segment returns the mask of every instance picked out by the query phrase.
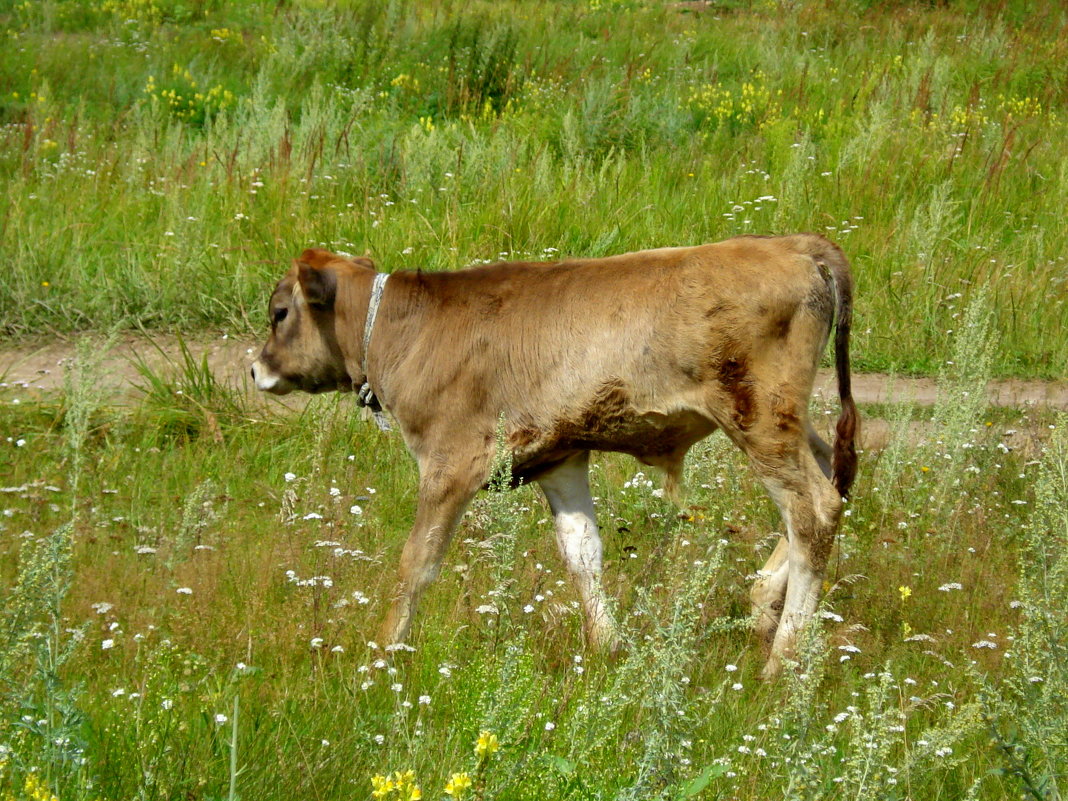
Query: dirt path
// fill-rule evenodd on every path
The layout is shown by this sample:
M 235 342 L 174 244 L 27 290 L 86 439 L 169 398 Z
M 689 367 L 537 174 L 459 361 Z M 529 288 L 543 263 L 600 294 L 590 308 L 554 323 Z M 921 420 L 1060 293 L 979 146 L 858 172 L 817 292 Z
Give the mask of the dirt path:
M 31 401 L 63 389 L 65 371 L 75 355 L 75 343 L 67 339 L 39 345 L 0 350 L 0 402 Z M 137 368 L 139 361 L 161 376 L 173 375 L 181 361 L 180 342 L 173 336 L 156 335 L 150 340 L 140 335 L 125 335 L 101 358 L 101 381 L 108 394 L 118 403 L 133 401 L 139 393 L 137 387 L 143 380 Z M 255 392 L 248 375 L 249 367 L 261 343 L 220 337 L 212 339 L 201 338 L 187 344 L 198 366 L 205 357 L 215 377 L 225 385 L 249 394 L 252 400 L 267 403 L 277 400 Z M 913 402 L 922 405 L 933 405 L 937 399 L 937 388 L 934 379 L 897 377 L 892 380 L 885 374 L 868 373 L 853 375 L 853 395 L 859 403 Z M 987 391 L 991 405 L 1019 407 L 1034 405 L 1068 410 L 1068 382 L 1000 380 L 990 382 Z M 889 427 L 884 420 L 868 417 L 863 420 L 859 445 L 863 449 L 880 450 L 889 440 Z M 836 407 L 837 389 L 832 370 L 822 370 L 817 378 L 816 400 Z M 930 423 L 915 422 L 910 425 L 909 439 L 922 440 L 930 434 Z M 306 397 L 294 395 L 285 398 L 285 406 L 301 408 Z M 829 429 L 832 416 L 816 420 L 817 428 Z
M 102 358 L 99 371 L 102 383 L 117 400 L 135 396 L 137 385 L 143 382 L 137 366 L 141 361 L 154 372 L 166 376 L 182 362 L 179 340 L 172 335 L 155 335 L 150 339 L 140 335 L 126 334 L 116 341 Z M 0 350 L 0 387 L 26 390 L 31 396 L 63 389 L 65 372 L 75 355 L 75 341 L 71 339 Z M 202 338 L 186 343 L 197 364 L 205 357 L 216 378 L 225 385 L 253 391 L 252 383 L 244 381 L 255 353 L 256 343 L 219 337 L 211 339 Z M 103 347 L 103 340 L 93 336 L 90 341 Z

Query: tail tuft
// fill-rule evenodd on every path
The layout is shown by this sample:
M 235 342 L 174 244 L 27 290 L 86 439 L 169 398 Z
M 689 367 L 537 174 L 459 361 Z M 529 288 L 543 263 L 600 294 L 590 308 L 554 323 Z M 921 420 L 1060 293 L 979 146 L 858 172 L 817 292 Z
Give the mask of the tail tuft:
M 843 409 L 836 425 L 836 435 L 833 448 L 832 465 L 833 484 L 842 497 L 848 497 L 856 476 L 857 468 L 857 456 L 855 446 L 855 440 L 858 418 L 856 407 L 852 397 L 842 398 Z

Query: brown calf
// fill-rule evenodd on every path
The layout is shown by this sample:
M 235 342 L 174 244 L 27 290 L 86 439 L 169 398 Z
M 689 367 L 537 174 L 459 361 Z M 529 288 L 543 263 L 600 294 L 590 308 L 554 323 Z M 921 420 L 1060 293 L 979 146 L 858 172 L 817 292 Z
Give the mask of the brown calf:
M 587 634 L 595 644 L 611 644 L 616 636 L 601 590 L 601 546 L 586 474 L 590 450 L 621 451 L 665 470 L 670 489 L 679 481 L 684 455 L 694 443 L 720 428 L 746 454 L 783 516 L 787 532 L 751 590 L 758 634 L 771 651 L 764 674 L 773 676 L 794 646 L 798 629 L 815 611 L 844 496 L 854 479 L 856 411 L 851 395 L 848 349 L 853 285 L 847 261 L 838 246 L 817 235 L 743 237 L 709 245 L 651 250 L 607 258 L 540 263 L 504 263 L 444 273 L 401 272 L 379 279 L 370 260 L 345 258 L 320 250 L 306 250 L 276 287 L 270 301 L 271 334 L 252 370 L 258 388 L 278 394 L 368 388 L 395 420 L 420 470 L 417 519 L 402 553 L 397 589 L 383 631 L 386 642 L 405 641 L 419 597 L 436 575 L 461 513 L 489 476 L 499 418 L 503 420 L 517 480 L 538 481 L 554 513 L 559 549 L 583 601 Z M 842 410 L 833 449 L 820 439 L 809 422 L 808 404 L 818 363 L 836 321 L 835 356 Z

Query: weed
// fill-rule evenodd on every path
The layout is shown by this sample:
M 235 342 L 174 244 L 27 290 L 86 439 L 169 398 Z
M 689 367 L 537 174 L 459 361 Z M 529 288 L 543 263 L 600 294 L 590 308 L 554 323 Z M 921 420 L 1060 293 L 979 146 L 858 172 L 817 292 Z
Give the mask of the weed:
M 1068 782 L 1068 744 L 1064 734 L 1068 727 L 1068 629 L 1063 613 L 1068 599 L 1068 417 L 1061 415 L 1038 467 L 1034 507 L 1024 528 L 1024 549 L 1021 555 L 1019 580 L 1013 605 L 1019 609 L 1021 618 L 1011 653 L 1010 669 L 1000 683 L 987 682 L 985 715 L 1008 774 L 1016 779 L 1025 796 L 1038 800 L 1063 798 Z
M 250 419 L 249 409 L 240 395 L 221 384 L 209 366 L 206 352 L 198 363 L 183 337 L 178 336 L 178 362 L 149 339 L 165 361 L 166 371 L 162 372 L 155 368 L 143 357 L 135 356 L 133 364 L 142 381 L 137 387 L 143 394 L 140 409 L 153 421 L 158 443 L 174 436 L 185 439 L 206 436 L 217 444 L 222 444 L 225 431 Z
M 4 643 L 0 652 L 0 684 L 3 688 L 0 736 L 13 744 L 3 744 L 0 760 L 23 780 L 23 791 L 31 798 L 53 798 L 52 791 L 71 797 L 83 797 L 92 787 L 81 729 L 82 713 L 79 707 L 81 687 L 64 679 L 64 669 L 80 652 L 86 629 L 64 627 L 64 606 L 74 578 L 73 554 L 77 525 L 82 521 L 78 503 L 86 469 L 86 449 L 92 419 L 103 397 L 98 384 L 100 351 L 94 352 L 83 339 L 66 375 L 63 450 L 67 463 L 67 483 L 71 497 L 69 520 L 42 537 L 29 534 L 18 555 L 18 572 L 14 587 L 4 600 Z

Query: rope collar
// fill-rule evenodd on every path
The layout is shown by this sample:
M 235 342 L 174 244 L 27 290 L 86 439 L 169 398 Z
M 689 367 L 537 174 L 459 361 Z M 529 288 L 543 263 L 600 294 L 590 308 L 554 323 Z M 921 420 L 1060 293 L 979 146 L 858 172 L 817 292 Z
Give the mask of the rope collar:
M 368 383 L 367 372 L 368 353 L 373 329 L 385 285 L 389 277 L 387 273 L 376 273 L 372 286 L 363 338 L 363 345 L 362 370 L 364 374 L 365 380 L 358 392 L 357 401 L 359 405 L 368 407 L 371 411 L 377 425 L 383 431 L 391 431 L 391 426 L 381 404 Z

